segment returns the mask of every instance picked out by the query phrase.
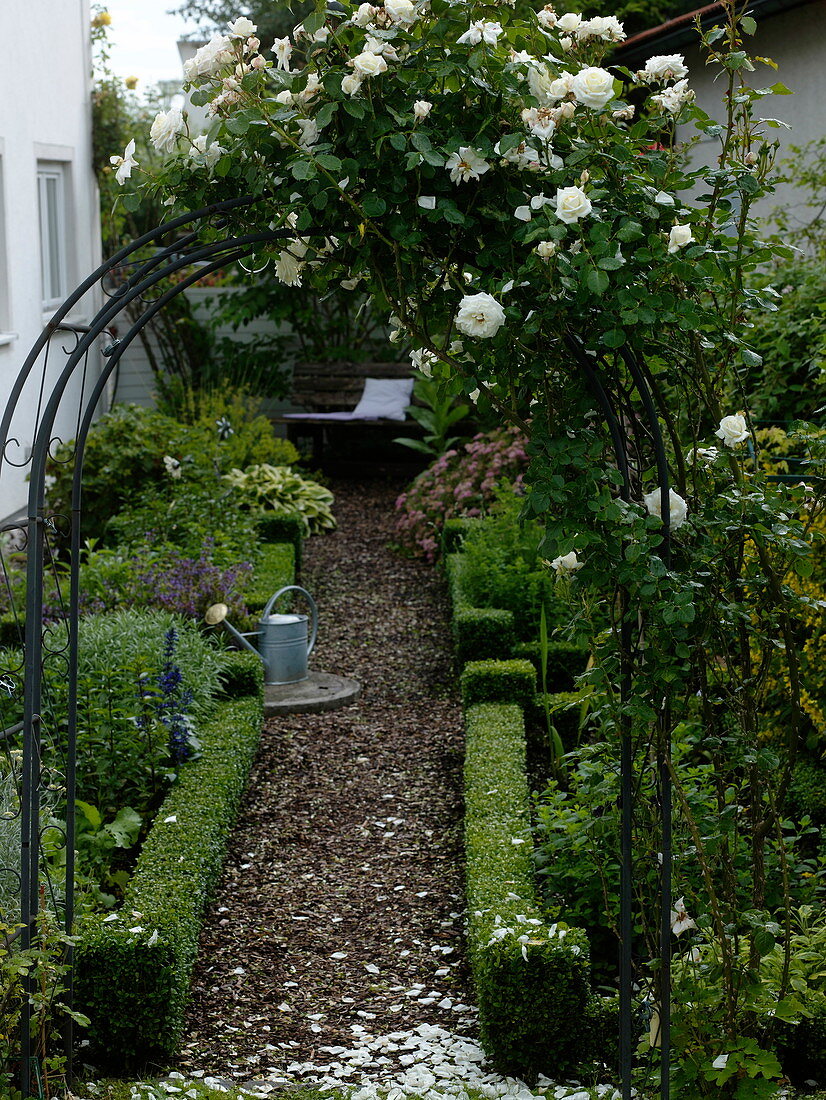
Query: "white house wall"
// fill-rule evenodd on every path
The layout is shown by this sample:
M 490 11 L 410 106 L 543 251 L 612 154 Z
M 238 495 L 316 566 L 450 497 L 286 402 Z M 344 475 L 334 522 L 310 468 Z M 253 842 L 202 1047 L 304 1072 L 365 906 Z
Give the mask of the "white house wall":
M 0 408 L 4 407 L 12 385 L 30 349 L 56 308 L 45 306 L 41 262 L 38 168 L 53 168 L 65 187 L 64 203 L 65 263 L 61 289 L 72 290 L 101 262 L 97 187 L 92 173 L 90 17 L 89 0 L 34 0 L 26 7 L 0 0 L 0 39 L 5 46 L 0 75 Z M 31 446 L 38 404 L 41 375 L 40 371 L 25 391 L 11 431 L 18 443 L 7 445 L 6 454 L 14 462 L 23 461 Z M 26 502 L 25 468 L 15 473 L 4 463 L 0 486 L 0 517 L 18 511 Z M 46 393 L 74 341 L 69 334 L 59 334 L 51 343 Z M 57 423 L 56 435 L 64 438 L 73 436 L 78 392 L 75 386 Z M 100 298 L 97 291 L 86 296 L 67 319 L 76 324 L 88 323 Z M 99 359 L 89 363 L 93 377 L 98 373 Z M 32 27 L 37 27 L 36 51 L 33 46 Z
M 761 117 L 776 119 L 788 124 L 791 128 L 767 128 L 768 138 L 780 141 L 780 157 L 788 156 L 790 145 L 799 146 L 826 133 L 826 0 L 814 0 L 806 5 L 758 19 L 757 35 L 747 42 L 756 54 L 770 58 L 778 65 L 777 71 L 764 64 L 758 64 L 756 71 L 747 75 L 752 86 L 769 87 L 779 82 L 784 84 L 795 94 L 769 96 L 759 101 L 755 113 Z M 696 91 L 698 104 L 714 118 L 723 119 L 723 77 L 714 75 L 720 68 L 707 68 L 699 48 L 691 46 L 683 51 L 689 70 L 690 86 Z M 760 216 L 768 216 L 776 205 L 792 206 L 805 221 L 804 197 L 787 185 L 779 186 L 775 195 L 755 203 L 754 212 Z M 713 165 L 720 151 L 719 140 L 706 139 L 696 147 L 695 162 Z M 683 141 L 697 132 L 690 126 L 680 128 Z M 651 54 L 662 52 L 652 46 Z

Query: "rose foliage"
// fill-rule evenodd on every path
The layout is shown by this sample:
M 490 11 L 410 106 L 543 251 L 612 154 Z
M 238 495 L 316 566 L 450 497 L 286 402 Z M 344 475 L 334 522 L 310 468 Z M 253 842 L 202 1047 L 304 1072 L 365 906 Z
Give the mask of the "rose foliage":
M 545 522 L 543 553 L 549 561 L 577 563 L 558 580 L 580 606 L 573 628 L 591 645 L 592 664 L 582 688 L 589 698 L 589 719 L 606 744 L 630 743 L 637 771 L 636 844 L 651 868 L 662 848 L 661 778 L 670 775 L 680 822 L 671 906 L 691 912 L 693 925 L 679 942 L 714 943 L 715 966 L 703 971 L 717 1015 L 675 1018 L 676 1095 L 762 1096 L 779 1070 L 766 1048 L 779 1021 L 796 1019 L 802 1007 L 784 981 L 770 1019 L 748 999 L 763 957 L 783 936 L 785 914 L 766 912 L 766 850 L 783 842 L 782 809 L 801 734 L 795 622 L 801 603 L 786 577 L 810 568 L 807 529 L 819 498 L 801 512 L 801 493 L 765 478 L 750 452 L 755 442 L 741 378 L 760 361 L 748 344 L 749 318 L 774 308 L 775 292 L 749 290 L 745 277 L 773 255 L 752 229 L 750 205 L 769 188 L 774 148 L 758 115 L 761 97 L 785 88 L 750 88 L 749 40 L 756 26 L 744 5 L 726 0 L 720 23 L 703 42 L 725 101 L 720 125 L 696 107 L 682 56 L 654 56 L 637 74 L 609 64 L 609 49 L 625 35 L 616 17 L 557 16 L 549 6 L 522 20 L 508 5 L 440 0 L 387 0 L 327 13 L 321 5 L 293 34 L 263 48 L 249 19 L 238 18 L 197 53 L 186 69 L 192 101 L 208 108 L 210 129 L 196 139 L 180 111 L 157 116 L 151 137 L 168 158 L 162 178 L 147 183 L 181 214 L 223 200 L 251 198 L 226 214 L 222 233 L 259 236 L 254 266 L 270 261 L 283 284 L 366 291 L 414 349 L 434 356 L 530 438 L 527 510 Z M 702 749 L 718 782 L 719 825 L 712 836 L 701 835 L 670 751 L 671 736 L 686 719 L 702 723 Z M 673 137 L 675 123 L 693 123 L 699 135 L 719 145 L 713 167 L 692 168 Z M 785 687 L 788 722 L 781 736 L 767 736 L 762 707 L 769 677 Z M 640 887 L 638 957 L 658 956 L 656 899 Z M 701 912 L 679 872 L 683 859 L 700 863 L 705 892 Z M 745 903 L 733 867 L 744 845 L 754 872 Z M 637 976 L 658 1001 L 657 968 Z M 139 192 L 129 192 L 124 205 L 138 206 Z

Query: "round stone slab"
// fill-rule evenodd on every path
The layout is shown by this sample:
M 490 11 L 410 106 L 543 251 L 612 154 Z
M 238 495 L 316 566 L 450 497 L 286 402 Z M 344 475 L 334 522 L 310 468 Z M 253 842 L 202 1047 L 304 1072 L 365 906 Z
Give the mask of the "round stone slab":
M 264 716 L 269 717 L 282 714 L 301 713 L 315 713 L 333 710 L 358 700 L 362 687 L 357 681 L 323 672 L 310 672 L 306 679 L 296 683 L 281 685 L 265 685 L 264 698 Z

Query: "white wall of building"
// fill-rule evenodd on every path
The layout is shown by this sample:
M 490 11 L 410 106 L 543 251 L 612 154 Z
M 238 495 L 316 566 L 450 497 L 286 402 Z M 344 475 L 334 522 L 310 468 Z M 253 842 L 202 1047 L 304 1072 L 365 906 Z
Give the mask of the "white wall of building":
M 0 39 L 5 45 L 0 75 L 0 409 L 4 408 L 14 381 L 30 349 L 62 299 L 98 266 L 101 257 L 97 190 L 91 166 L 91 73 L 89 0 L 34 0 L 26 7 L 0 2 Z M 27 385 L 10 433 L 17 443 L 6 441 L 6 459 L 22 463 L 32 443 L 44 370 L 38 369 Z M 0 517 L 18 511 L 26 502 L 25 468 L 16 470 L 4 461 L 0 481 Z M 48 393 L 74 341 L 70 334 L 58 332 L 51 342 L 44 392 Z M 57 423 L 55 435 L 65 438 L 73 437 L 79 389 L 75 386 Z M 75 307 L 67 320 L 80 325 L 91 320 L 100 297 L 96 288 Z M 93 379 L 99 372 L 97 352 L 88 365 Z M 45 276 L 42 269 L 44 232 L 48 241 L 45 254 L 49 269 Z M 37 27 L 36 49 L 31 34 L 31 27 Z
M 767 136 L 780 142 L 779 160 L 788 155 L 790 145 L 799 146 L 826 133 L 826 0 L 813 0 L 803 6 L 758 18 L 757 34 L 746 42 L 753 53 L 769 58 L 777 64 L 777 70 L 759 62 L 753 73 L 745 74 L 753 87 L 769 87 L 780 82 L 792 91 L 794 95 L 771 95 L 760 100 L 755 113 L 761 117 L 776 119 L 786 123 L 790 129 L 766 127 Z M 718 67 L 708 68 L 698 47 L 690 46 L 682 51 L 689 69 L 690 86 L 696 91 L 698 104 L 711 116 L 721 121 L 724 117 L 722 100 L 724 87 Z M 760 200 L 753 208 L 758 217 L 769 216 L 774 207 L 781 204 L 800 211 L 800 218 L 805 220 L 804 196 L 783 184 L 774 195 Z M 695 149 L 696 162 L 713 165 L 720 151 L 719 140 L 704 139 Z M 681 127 L 680 137 L 684 140 L 696 133 L 692 126 Z M 650 54 L 663 52 L 653 44 Z

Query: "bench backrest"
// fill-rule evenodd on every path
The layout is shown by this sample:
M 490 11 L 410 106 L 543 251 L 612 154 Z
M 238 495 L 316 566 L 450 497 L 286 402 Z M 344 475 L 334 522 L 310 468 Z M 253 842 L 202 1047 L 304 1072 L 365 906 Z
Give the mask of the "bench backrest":
M 298 405 L 310 412 L 352 411 L 358 403 L 362 395 L 366 378 L 408 378 L 411 373 L 411 365 L 409 360 L 405 362 L 315 363 L 300 362 L 295 365 L 292 384 L 292 400 Z

